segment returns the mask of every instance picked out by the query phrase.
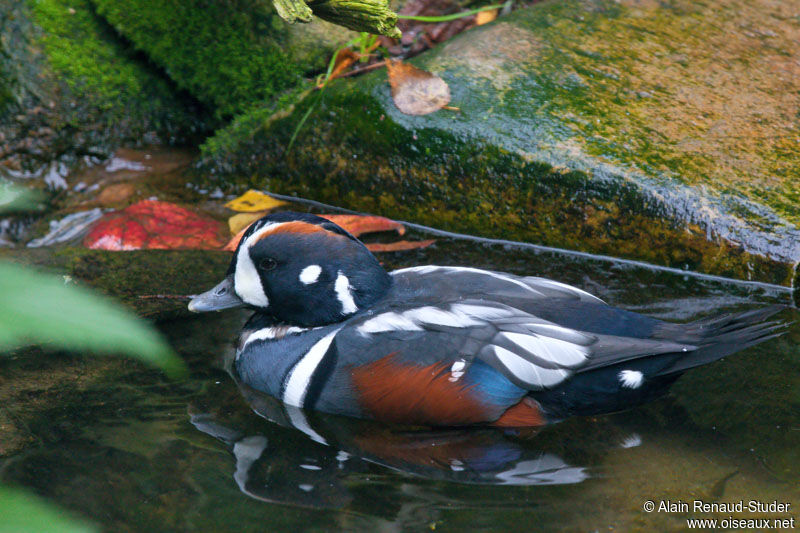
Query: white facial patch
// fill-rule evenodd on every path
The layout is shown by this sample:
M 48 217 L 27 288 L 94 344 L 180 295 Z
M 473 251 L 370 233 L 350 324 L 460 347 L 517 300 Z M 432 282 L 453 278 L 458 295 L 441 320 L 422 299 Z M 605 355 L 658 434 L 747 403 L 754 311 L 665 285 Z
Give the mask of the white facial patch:
M 622 387 L 634 389 L 638 388 L 643 384 L 644 378 L 642 372 L 634 370 L 623 370 L 617 375 L 621 383 Z
M 266 295 L 257 270 L 249 254 L 250 248 L 257 241 L 266 233 L 271 231 L 284 223 L 269 223 L 256 231 L 245 240 L 240 246 L 237 254 L 236 269 L 234 275 L 234 289 L 237 295 L 246 303 L 263 308 L 268 307 L 269 303 L 268 299 Z
M 309 285 L 317 282 L 322 271 L 321 267 L 318 265 L 311 265 L 306 267 L 300 272 L 299 279 L 300 282 L 305 285 Z
M 342 314 L 350 314 L 355 313 L 358 309 L 357 305 L 356 305 L 352 295 L 349 280 L 341 271 L 339 271 L 334 288 L 338 299 L 342 306 Z

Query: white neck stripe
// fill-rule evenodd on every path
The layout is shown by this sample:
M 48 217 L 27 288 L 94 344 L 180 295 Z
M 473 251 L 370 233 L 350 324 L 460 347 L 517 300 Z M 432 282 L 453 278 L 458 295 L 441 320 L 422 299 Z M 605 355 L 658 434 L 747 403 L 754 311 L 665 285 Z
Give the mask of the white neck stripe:
M 341 328 L 333 331 L 315 343 L 311 348 L 294 366 L 287 377 L 285 390 L 283 394 L 283 401 L 287 404 L 299 407 L 303 407 L 307 390 L 313 375 L 329 348 L 335 336 Z

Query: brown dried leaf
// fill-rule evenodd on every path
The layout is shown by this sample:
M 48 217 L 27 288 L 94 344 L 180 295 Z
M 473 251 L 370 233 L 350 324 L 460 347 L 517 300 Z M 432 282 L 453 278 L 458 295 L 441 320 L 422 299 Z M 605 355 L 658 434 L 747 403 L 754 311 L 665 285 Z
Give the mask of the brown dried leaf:
M 388 243 L 368 243 L 364 245 L 373 253 L 386 252 L 405 251 L 409 250 L 426 248 L 435 242 L 435 238 L 430 240 L 414 241 L 408 241 L 404 240 Z
M 416 115 L 423 115 L 431 113 L 448 104 L 450 100 L 450 93 L 448 85 L 440 77 L 398 60 L 387 60 L 387 67 L 393 100 L 398 109 L 405 114 Z
M 398 235 L 402 235 L 406 232 L 404 226 L 398 222 L 384 217 L 368 215 L 351 215 L 329 214 L 321 214 L 320 216 L 327 219 L 343 228 L 356 237 L 368 233 L 391 231 L 397 231 Z
M 405 228 L 400 223 L 384 217 L 365 215 L 320 214 L 320 216 L 333 222 L 352 234 L 357 237 L 363 234 L 368 233 L 391 231 L 395 231 L 400 235 L 405 234 Z M 250 224 L 247 224 L 233 237 L 223 249 L 226 251 L 235 251 L 240 241 Z M 366 245 L 369 249 L 375 245 Z M 394 251 L 388 250 L 377 250 L 379 251 Z M 414 247 L 402 249 L 412 249 Z M 399 241 L 403 243 L 407 241 Z
M 338 50 L 334 63 L 334 67 L 328 80 L 329 81 L 340 76 L 343 72 L 356 62 L 360 57 L 360 55 L 349 48 L 343 48 Z M 325 85 L 326 80 L 322 80 L 316 87 L 321 88 Z
M 130 183 L 117 183 L 108 186 L 97 196 L 96 203 L 101 206 L 106 207 L 114 206 L 122 203 L 129 199 L 136 191 L 134 185 Z

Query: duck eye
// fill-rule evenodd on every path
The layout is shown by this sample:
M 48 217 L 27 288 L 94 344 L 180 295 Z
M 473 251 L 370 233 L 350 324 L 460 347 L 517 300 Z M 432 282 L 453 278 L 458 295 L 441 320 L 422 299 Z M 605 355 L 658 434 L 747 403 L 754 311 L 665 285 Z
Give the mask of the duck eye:
M 259 263 L 259 268 L 264 271 L 269 271 L 273 269 L 277 266 L 277 262 L 272 258 L 268 257 L 263 259 Z

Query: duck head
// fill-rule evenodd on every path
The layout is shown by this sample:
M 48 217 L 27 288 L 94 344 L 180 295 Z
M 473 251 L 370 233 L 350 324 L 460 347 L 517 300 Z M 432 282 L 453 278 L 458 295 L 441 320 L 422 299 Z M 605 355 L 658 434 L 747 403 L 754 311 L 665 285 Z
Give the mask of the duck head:
M 244 305 L 254 307 L 272 316 L 276 321 L 284 324 L 311 327 L 338 322 L 370 306 L 387 292 L 391 284 L 391 278 L 361 242 L 336 224 L 315 215 L 291 212 L 282 212 L 261 218 L 250 226 L 241 239 L 224 280 L 212 289 L 193 298 L 189 304 L 189 310 L 196 312 L 217 310 Z

